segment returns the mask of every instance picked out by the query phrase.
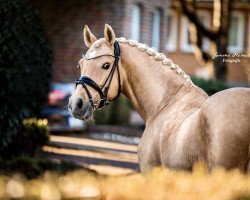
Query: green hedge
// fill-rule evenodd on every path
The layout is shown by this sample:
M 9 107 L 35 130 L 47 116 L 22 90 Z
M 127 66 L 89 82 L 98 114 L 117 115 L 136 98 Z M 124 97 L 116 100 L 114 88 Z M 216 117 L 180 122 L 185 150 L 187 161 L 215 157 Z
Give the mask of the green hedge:
M 229 88 L 229 84 L 228 86 L 226 83 L 216 80 L 211 80 L 213 79 L 207 80 L 200 78 L 195 77 L 191 77 L 192 80 L 194 84 L 201 88 L 210 96 L 218 92 Z
M 40 119 L 30 118 L 32 119 L 27 119 L 23 120 L 21 127 L 19 132 L 13 136 L 11 141 L 7 146 L 2 148 L 1 157 L 6 160 L 14 159 L 15 157 L 26 156 L 33 157 L 35 154 L 37 150 L 38 150 L 49 141 L 49 136 L 48 123 L 46 119 Z
M 52 60 L 52 54 L 50 45 L 42 29 L 40 20 L 38 15 L 27 2 L 20 0 L 1 0 L 0 7 L 0 82 L 1 87 L 0 94 L 0 99 L 1 103 L 0 110 L 0 151 L 10 143 L 13 137 L 20 129 L 22 119 L 37 115 L 45 102 L 49 86 L 49 81 L 51 76 Z
M 71 171 L 78 169 L 84 169 L 84 167 L 82 167 L 76 164 L 70 162 L 62 161 L 58 163 L 48 160 L 38 158 L 22 157 L 18 157 L 11 160 L 1 160 L 0 158 L 0 174 L 11 175 L 14 173 L 20 173 L 24 175 L 28 178 L 30 179 L 35 178 L 43 174 L 44 172 L 49 171 L 53 171 L 57 173 L 58 174 L 64 174 Z M 90 170 L 88 170 L 93 173 L 95 172 Z

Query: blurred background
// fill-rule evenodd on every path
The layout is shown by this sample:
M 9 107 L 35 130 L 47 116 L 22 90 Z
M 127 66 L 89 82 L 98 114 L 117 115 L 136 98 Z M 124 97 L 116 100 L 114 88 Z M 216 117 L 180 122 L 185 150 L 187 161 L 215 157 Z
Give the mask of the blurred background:
M 29 177 L 34 177 L 47 170 L 56 170 L 62 172 L 78 168 L 85 168 L 106 174 L 126 174 L 139 170 L 136 151 L 138 142 L 144 128 L 144 123 L 141 118 L 124 96 L 104 109 L 95 113 L 94 121 L 87 124 L 70 116 L 67 106 L 68 99 L 75 87 L 75 81 L 81 76 L 77 65 L 80 58 L 87 50 L 83 42 L 82 30 L 86 23 L 97 38 L 103 37 L 104 24 L 108 22 L 113 28 L 117 37 L 130 38 L 154 47 L 165 54 L 170 58 L 192 77 L 193 82 L 202 88 L 210 95 L 227 88 L 239 86 L 249 87 L 250 81 L 250 0 L 231 1 L 227 0 L 115 0 L 74 0 L 70 1 L 64 0 L 1 0 L 0 5 L 0 83 L 1 87 L 0 96 L 1 100 L 0 115 L 0 170 L 4 173 L 19 171 L 24 173 Z

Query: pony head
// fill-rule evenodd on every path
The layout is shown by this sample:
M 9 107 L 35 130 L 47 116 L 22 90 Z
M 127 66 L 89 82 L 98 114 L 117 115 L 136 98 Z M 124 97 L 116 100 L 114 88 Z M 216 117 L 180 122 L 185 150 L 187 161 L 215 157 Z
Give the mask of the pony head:
M 93 35 L 86 24 L 83 31 L 83 36 L 85 45 L 89 48 L 87 52 L 79 62 L 78 66 L 80 70 L 81 74 L 80 78 L 76 82 L 76 87 L 74 92 L 70 98 L 68 107 L 74 117 L 80 119 L 87 121 L 87 120 L 91 119 L 94 110 L 101 108 L 108 104 L 108 102 L 113 100 L 117 98 L 121 92 L 122 76 L 122 68 L 118 66 L 122 65 L 119 60 L 120 51 L 118 42 L 115 39 L 115 34 L 111 26 L 105 23 L 104 34 L 104 38 L 98 39 Z

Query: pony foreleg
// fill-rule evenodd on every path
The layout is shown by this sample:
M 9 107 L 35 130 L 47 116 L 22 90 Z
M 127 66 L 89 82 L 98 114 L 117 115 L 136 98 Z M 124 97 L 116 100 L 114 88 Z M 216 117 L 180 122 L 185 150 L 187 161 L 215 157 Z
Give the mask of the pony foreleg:
M 138 151 L 138 159 L 141 172 L 145 174 L 146 173 L 150 172 L 153 168 L 161 166 L 161 163 L 159 157 L 159 153 L 157 153 L 156 149 L 156 145 L 154 145 L 152 138 L 148 139 L 145 133 L 142 137 L 138 146 L 137 153 Z
M 154 169 L 152 168 L 159 167 L 161 165 L 160 162 L 157 161 L 151 158 L 151 156 L 147 157 L 149 156 L 145 156 L 145 154 L 141 153 L 138 152 L 138 156 L 139 164 L 141 172 L 141 173 L 145 174 L 148 173 Z

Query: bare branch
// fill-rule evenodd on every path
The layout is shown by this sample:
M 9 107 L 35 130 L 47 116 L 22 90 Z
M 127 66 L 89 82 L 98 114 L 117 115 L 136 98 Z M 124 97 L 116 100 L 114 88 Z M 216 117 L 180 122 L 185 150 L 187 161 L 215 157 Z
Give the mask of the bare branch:
M 219 31 L 220 26 L 221 12 L 222 8 L 221 10 L 221 4 L 220 0 L 214 0 L 213 7 L 214 8 L 213 13 L 213 18 L 212 27 L 214 31 Z
M 221 7 L 220 14 L 221 18 L 220 16 L 220 31 L 225 31 L 227 34 L 229 29 L 230 23 L 230 14 L 232 10 L 232 8 L 233 0 L 220 0 Z M 226 33 L 221 33 L 224 34 Z
M 197 59 L 205 65 L 209 62 L 210 64 L 211 60 L 211 56 L 208 53 L 204 51 L 203 46 L 203 42 L 202 37 L 203 39 L 202 33 L 194 25 L 190 25 L 189 27 L 190 39 L 192 44 L 195 48 L 195 52 L 194 52 Z
M 180 1 L 182 8 L 183 11 L 190 21 L 191 23 L 195 24 L 195 25 L 202 33 L 205 36 L 212 40 L 214 40 L 217 36 L 217 34 L 218 32 L 210 30 L 209 30 L 200 22 L 196 13 L 192 5 L 185 0 L 180 0 Z

